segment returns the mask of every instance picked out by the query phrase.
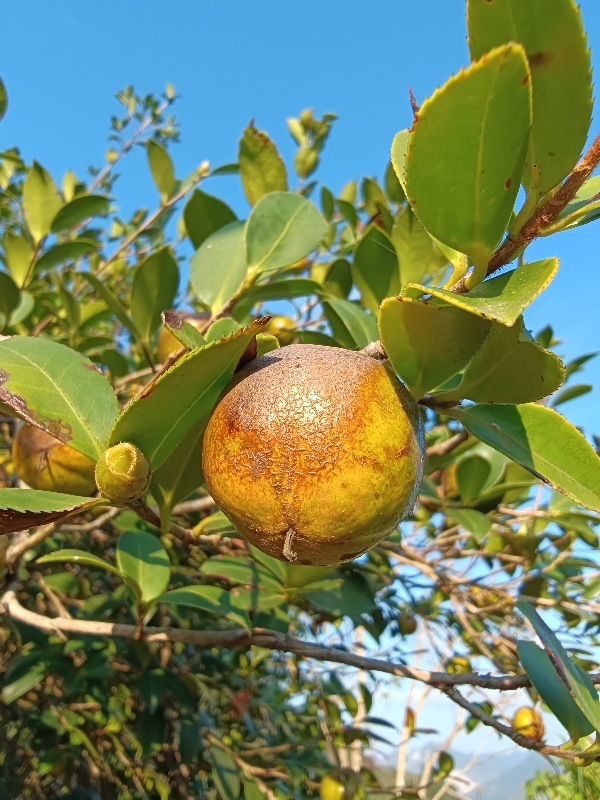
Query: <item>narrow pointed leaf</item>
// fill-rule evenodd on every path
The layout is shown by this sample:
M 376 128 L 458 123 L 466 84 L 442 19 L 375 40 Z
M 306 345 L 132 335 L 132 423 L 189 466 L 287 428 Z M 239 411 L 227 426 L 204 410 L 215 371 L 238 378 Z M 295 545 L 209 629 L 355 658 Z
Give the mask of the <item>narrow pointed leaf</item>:
M 285 166 L 273 143 L 266 134 L 258 130 L 251 124 L 245 130 L 239 144 L 239 152 L 238 159 L 240 175 L 245 195 L 250 205 L 254 206 L 265 195 L 272 192 L 288 192 L 287 179 Z
M 23 186 L 23 206 L 27 225 L 36 244 L 50 231 L 52 221 L 63 204 L 51 176 L 41 165 L 34 161 Z
M 0 402 L 12 414 L 43 430 L 94 460 L 104 451 L 109 432 L 118 414 L 117 400 L 108 381 L 91 361 L 72 349 L 48 339 L 14 336 L 0 343 Z
M 77 240 L 56 245 L 45 252 L 36 261 L 33 268 L 35 272 L 53 267 L 64 262 L 74 260 L 97 249 L 97 244 L 93 242 L 84 240 Z
M 470 433 L 524 467 L 546 483 L 582 505 L 595 511 L 600 511 L 600 458 L 582 434 L 556 411 L 534 403 L 520 405 L 476 405 L 465 408 L 451 408 L 446 413 L 459 421 Z
M 153 140 L 149 140 L 146 145 L 148 162 L 154 183 L 160 195 L 162 202 L 166 202 L 171 194 L 175 186 L 175 177 L 173 163 L 168 153 L 164 147 Z
M 236 763 L 231 755 L 224 750 L 216 746 L 209 747 L 211 760 L 213 764 L 212 772 L 212 776 L 219 793 L 221 800 L 238 800 L 240 792 L 240 781 L 238 769 Z
M 8 229 L 5 231 L 3 243 L 6 260 L 6 265 L 13 279 L 19 288 L 23 287 L 29 274 L 31 262 L 34 250 L 29 242 L 23 234 L 16 234 Z
M 246 613 L 241 609 L 235 607 L 231 600 L 230 593 L 217 586 L 201 585 L 196 584 L 172 590 L 156 598 L 156 602 L 186 606 L 200 610 L 225 616 L 236 622 L 245 628 L 249 629 L 249 621 Z
M 59 520 L 74 513 L 86 510 L 104 502 L 95 498 L 89 499 L 79 496 L 27 489 L 2 489 L 0 491 L 0 535 L 23 530 L 36 526 Z
M 244 233 L 245 225 L 244 221 L 234 221 L 221 228 L 205 239 L 190 261 L 190 279 L 192 288 L 199 300 L 213 311 L 220 309 L 235 293 L 240 287 L 247 273 Z
M 177 291 L 179 279 L 179 272 L 178 267 L 170 247 L 165 246 L 158 249 L 138 264 L 134 275 L 131 293 L 131 318 L 142 339 L 147 342 L 160 326 L 161 322 L 161 312 L 172 307 Z
M 377 341 L 378 336 L 376 318 L 368 314 L 355 304 L 346 300 L 328 297 L 323 303 L 324 312 L 331 326 L 334 336 L 342 345 L 351 349 L 362 349 L 371 342 Z
M 531 85 L 525 53 L 520 45 L 512 44 L 494 49 L 483 58 L 451 78 L 422 104 L 410 136 L 406 161 L 407 198 L 425 228 L 440 241 L 469 256 L 479 272 L 486 266 L 509 221 L 521 180 L 528 142 L 531 118 Z
M 260 320 L 225 339 L 209 343 L 205 347 L 196 349 L 184 356 L 145 391 L 131 402 L 120 415 L 109 436 L 109 446 L 125 440 L 137 445 L 149 459 L 153 469 L 157 469 L 170 455 L 189 429 L 201 420 L 207 421 L 221 392 L 232 377 L 235 369 L 248 344 L 264 327 L 267 322 Z
M 394 247 L 389 237 L 375 226 L 371 226 L 359 242 L 352 267 L 352 274 L 356 285 L 360 290 L 363 302 L 372 313 L 377 314 L 381 301 L 392 294 L 397 294 L 399 290 L 399 278 L 398 261 Z
M 71 563 L 98 568 L 112 573 L 122 578 L 123 574 L 118 567 L 116 567 L 103 559 L 84 550 L 70 549 L 65 548 L 54 551 L 37 559 L 36 564 L 55 563 Z
M 108 213 L 110 206 L 110 200 L 106 197 L 102 195 L 82 195 L 75 198 L 61 208 L 52 220 L 51 229 L 54 232 L 59 232 L 73 227 L 93 217 L 104 215 Z
M 394 170 L 405 196 L 406 196 L 406 155 L 407 155 L 410 132 L 408 129 L 403 129 L 394 137 L 391 152 L 391 162 Z
M 144 531 L 126 531 L 119 536 L 116 552 L 116 562 L 121 573 L 140 587 L 142 600 L 147 603 L 153 600 L 164 592 L 168 585 L 171 572 L 169 557 L 156 536 Z

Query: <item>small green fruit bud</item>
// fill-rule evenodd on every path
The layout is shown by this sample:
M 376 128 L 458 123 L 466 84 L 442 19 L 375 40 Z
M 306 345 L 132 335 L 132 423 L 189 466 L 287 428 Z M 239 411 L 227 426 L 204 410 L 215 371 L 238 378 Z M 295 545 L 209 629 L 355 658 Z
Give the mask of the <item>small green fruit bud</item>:
M 300 178 L 306 178 L 315 170 L 318 164 L 319 158 L 316 148 L 303 146 L 296 152 L 294 159 L 294 169 Z
M 139 498 L 147 492 L 151 478 L 151 469 L 147 458 L 134 444 L 123 442 L 112 447 L 105 451 L 96 464 L 95 477 L 97 486 L 101 494 L 108 499 L 114 506 L 121 507 L 131 501 Z

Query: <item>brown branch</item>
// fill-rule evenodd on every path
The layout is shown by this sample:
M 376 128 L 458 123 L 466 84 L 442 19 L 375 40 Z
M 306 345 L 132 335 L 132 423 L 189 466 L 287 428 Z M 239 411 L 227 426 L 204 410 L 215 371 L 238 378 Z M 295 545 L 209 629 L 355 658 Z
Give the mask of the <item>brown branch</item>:
M 168 532 L 184 544 L 191 545 L 207 544 L 211 546 L 215 546 L 224 542 L 223 538 L 217 534 L 211 535 L 197 535 L 191 530 L 178 525 L 174 522 L 170 522 Z M 140 518 L 161 530 L 161 521 L 159 515 L 142 500 L 136 500 L 129 503 L 128 507 L 135 511 Z
M 448 454 L 461 444 L 468 439 L 469 433 L 465 430 L 461 430 L 461 431 L 448 439 L 437 444 L 431 446 L 427 448 L 426 453 L 427 457 L 430 458 L 436 456 L 443 456 Z
M 8 549 L 6 555 L 6 561 L 11 572 L 14 566 L 22 555 L 30 549 L 52 535 L 59 527 L 61 523 L 51 523 L 37 528 L 33 534 L 23 537 L 19 536 L 15 542 Z
M 182 516 L 191 513 L 195 513 L 212 509 L 216 506 L 214 499 L 209 495 L 204 497 L 192 500 L 182 502 L 174 506 L 171 513 L 175 516 Z

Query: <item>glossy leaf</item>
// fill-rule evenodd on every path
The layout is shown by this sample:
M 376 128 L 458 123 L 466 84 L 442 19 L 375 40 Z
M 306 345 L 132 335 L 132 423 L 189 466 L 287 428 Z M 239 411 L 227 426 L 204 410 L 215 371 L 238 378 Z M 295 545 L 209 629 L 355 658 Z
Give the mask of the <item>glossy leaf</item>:
M 215 586 L 195 584 L 170 591 L 156 598 L 156 602 L 185 606 L 208 612 L 225 616 L 245 628 L 249 629 L 249 621 L 246 613 L 232 603 L 230 593 L 219 587 Z
M 227 557 L 211 557 L 202 564 L 201 571 L 204 575 L 222 577 L 235 584 L 253 585 L 259 588 L 275 591 L 282 591 L 282 586 L 272 574 L 259 568 L 257 564 L 251 558 Z
M 236 221 L 227 224 L 205 239 L 190 261 L 190 279 L 193 290 L 200 301 L 214 312 L 220 309 L 235 293 L 240 287 L 246 276 L 247 272 L 244 235 L 245 223 Z
M 136 339 L 140 339 L 140 334 L 124 306 L 116 295 L 99 279 L 90 273 L 83 272 L 81 275 L 92 287 L 98 296 L 105 302 L 107 306 L 117 319 Z
M 292 564 L 287 567 L 286 587 L 291 588 L 302 588 L 310 585 L 335 571 L 336 568 L 331 566 L 305 566 Z
M 18 306 L 20 298 L 20 293 L 18 287 L 10 276 L 4 272 L 0 272 L 0 312 L 3 316 L 4 320 L 8 319 L 13 311 Z
M 237 766 L 232 756 L 226 751 L 216 746 L 211 746 L 209 749 L 211 759 L 213 766 L 212 771 L 212 775 L 214 782 L 217 787 L 221 800 L 238 800 L 240 792 L 240 780 Z
M 440 393 L 439 400 L 446 401 L 465 398 L 486 403 L 525 403 L 538 400 L 551 394 L 563 383 L 565 376 L 564 366 L 558 357 L 550 351 L 545 350 L 523 332 L 521 321 L 509 328 L 496 322 L 492 324 L 483 342 L 465 369 L 461 382 L 456 388 Z
M 394 222 L 391 233 L 391 239 L 397 255 L 399 264 L 399 276 L 400 290 L 408 283 L 422 283 L 434 265 L 434 249 L 432 240 L 408 204 L 399 210 Z
M 268 334 L 257 334 L 257 357 L 280 348 L 279 341 L 276 336 Z
M 8 321 L 8 326 L 14 326 L 27 319 L 33 311 L 35 306 L 35 300 L 32 294 L 25 290 L 22 290 L 19 295 L 19 302 L 12 312 Z M 4 318 L 2 314 L 0 314 L 0 324 L 4 324 Z
M 556 636 L 537 613 L 533 607 L 522 601 L 516 604 L 516 608 L 529 620 L 540 639 L 549 657 L 583 714 L 596 731 L 600 731 L 600 703 L 597 692 L 587 674 L 573 663 L 560 642 Z
M 323 591 L 307 592 L 305 596 L 312 604 L 336 616 L 356 616 L 373 610 L 376 606 L 372 593 L 365 580 L 361 577 L 352 573 L 344 572 L 342 585 L 338 591 Z
M 147 342 L 161 324 L 161 312 L 172 307 L 176 296 L 179 278 L 179 272 L 177 264 L 170 248 L 166 246 L 158 249 L 139 263 L 134 275 L 131 293 L 131 318 L 142 339 Z
M 534 403 L 520 405 L 476 405 L 464 408 L 449 409 L 447 413 L 460 421 L 470 433 L 524 467 L 551 486 L 582 505 L 595 511 L 600 511 L 600 459 L 583 435 L 556 411 Z
M 23 186 L 23 207 L 28 228 L 36 244 L 46 235 L 50 232 L 53 219 L 63 204 L 50 174 L 40 165 L 35 160 L 28 173 Z
M 100 195 L 81 195 L 76 197 L 62 207 L 54 217 L 51 224 L 51 231 L 56 232 L 71 228 L 93 217 L 107 214 L 110 207 L 110 202 L 107 197 Z
M 352 270 L 354 281 L 361 293 L 362 301 L 372 313 L 377 314 L 381 300 L 399 292 L 399 279 L 398 260 L 395 249 L 389 237 L 375 226 L 371 226 L 361 239 L 356 250 Z
M 90 499 L 75 495 L 69 495 L 53 492 L 28 489 L 20 489 L 0 488 L 0 535 L 23 530 L 36 526 L 59 520 L 73 513 L 82 511 L 93 507 L 103 502 L 94 498 Z
M 261 284 L 257 285 L 245 292 L 243 298 L 244 302 L 253 306 L 269 300 L 287 299 L 308 296 L 317 292 L 322 289 L 321 285 L 315 281 L 305 278 L 292 278 L 283 280 L 273 280 L 265 284 Z
M 363 179 L 361 188 L 363 200 L 363 207 L 368 217 L 371 218 L 377 215 L 382 209 L 389 209 L 387 199 L 382 189 L 378 184 L 376 180 L 368 177 Z
M 168 585 L 170 579 L 171 569 L 169 558 L 157 537 L 145 531 L 126 531 L 119 536 L 116 552 L 116 563 L 121 573 L 140 587 L 142 600 L 147 603 L 153 600 L 164 592 Z
M 578 385 L 574 385 L 562 390 L 552 399 L 551 405 L 554 409 L 559 405 L 584 395 L 592 391 L 592 385 L 586 384 L 580 384 Z
M 109 446 L 125 440 L 137 445 L 149 459 L 153 469 L 157 469 L 169 457 L 188 430 L 201 420 L 207 421 L 222 390 L 230 380 L 241 357 L 252 338 L 264 328 L 265 323 L 260 320 L 226 339 L 210 343 L 187 354 L 177 361 L 175 365 L 157 379 L 147 390 L 132 401 L 121 414 L 109 435 Z
M 557 257 L 526 264 L 516 269 L 485 281 L 474 288 L 465 295 L 433 287 L 410 285 L 405 288 L 404 295 L 411 296 L 430 294 L 470 313 L 510 326 L 514 325 L 523 311 L 550 283 L 556 274 L 559 264 Z
M 517 654 L 533 686 L 544 702 L 565 728 L 574 742 L 594 731 L 593 725 L 588 721 L 571 696 L 568 688 L 559 676 L 548 655 L 545 651 L 532 642 L 521 641 L 517 643 Z
M 378 337 L 376 320 L 372 315 L 368 314 L 355 304 L 346 300 L 335 298 L 329 298 L 322 304 L 325 314 L 332 328 L 334 336 L 342 345 L 351 349 L 362 349 L 371 342 L 377 341 Z
M 486 515 L 474 509 L 454 508 L 447 508 L 446 515 L 463 528 L 472 534 L 479 543 L 491 529 L 492 522 Z
M 119 568 L 93 554 L 83 550 L 71 549 L 65 548 L 54 551 L 37 559 L 36 564 L 57 563 L 70 563 L 102 569 L 117 575 L 122 578 L 123 574 Z
M 391 161 L 395 174 L 406 197 L 406 157 L 408 148 L 410 133 L 409 129 L 403 129 L 394 137 L 391 152 Z
M 591 121 L 592 107 L 592 89 L 590 57 L 579 9 L 573 0 L 530 0 L 524 3 L 519 0 L 469 0 L 467 13 L 470 51 L 472 58 L 478 59 L 493 47 L 510 42 L 519 42 L 526 51 L 531 72 L 532 88 L 533 120 L 524 183 L 527 189 L 533 189 L 535 180 L 530 167 L 535 164 L 540 176 L 536 194 L 541 196 L 560 183 L 575 165 L 584 146 Z
M 386 169 L 384 183 L 386 196 L 390 201 L 399 205 L 406 199 L 402 186 L 399 181 L 391 160 Z
M 491 466 L 488 460 L 477 454 L 471 454 L 458 461 L 456 468 L 456 481 L 459 494 L 463 503 L 468 504 L 477 499 L 487 481 L 491 471 Z
M 238 158 L 240 175 L 245 195 L 250 205 L 254 206 L 263 196 L 271 192 L 288 192 L 287 179 L 285 166 L 273 143 L 266 134 L 260 131 L 250 124 L 245 130 L 239 144 L 239 151 Z
M 65 262 L 74 260 L 97 249 L 97 244 L 93 242 L 84 240 L 74 240 L 76 241 L 67 242 L 56 245 L 42 254 L 35 263 L 33 269 L 37 272 L 45 269 L 49 269 L 57 265 Z
M 38 684 L 42 682 L 47 672 L 47 666 L 45 662 L 40 662 L 34 666 L 23 675 L 14 681 L 4 686 L 2 690 L 1 696 L 3 703 L 10 704 L 31 690 Z
M 0 403 L 12 414 L 47 432 L 95 461 L 105 448 L 108 434 L 118 414 L 117 400 L 108 382 L 91 361 L 72 349 L 48 339 L 16 336 L 0 342 Z
M 378 320 L 379 334 L 385 351 L 394 369 L 417 399 L 442 384 L 466 366 L 484 340 L 491 323 L 472 314 L 468 314 L 458 308 L 442 307 L 423 301 L 412 300 L 400 297 L 387 299 L 381 305 Z
M 440 241 L 469 256 L 475 266 L 478 283 L 483 276 L 491 254 L 503 235 L 510 218 L 521 180 L 527 148 L 531 118 L 531 89 L 525 53 L 519 45 L 513 44 L 497 48 L 449 80 L 422 104 L 410 137 L 406 162 L 406 183 L 409 202 L 425 228 Z
M 252 211 L 247 221 L 245 234 L 247 263 L 249 268 L 261 272 L 279 269 L 295 263 L 316 249 L 328 230 L 326 221 L 312 202 L 297 194 L 284 192 L 273 192 L 260 200 Z
M 196 250 L 215 232 L 237 220 L 235 213 L 220 199 L 196 189 L 186 203 L 183 214 L 186 230 L 193 245 Z
M 148 163 L 154 183 L 159 193 L 163 204 L 167 201 L 175 186 L 175 177 L 173 163 L 167 151 L 162 145 L 155 141 L 149 140 L 146 146 Z
M 3 243 L 6 260 L 6 265 L 16 285 L 20 288 L 26 285 L 30 271 L 30 267 L 34 251 L 31 245 L 23 234 L 16 234 L 7 228 L 4 235 Z
M 229 336 L 241 329 L 243 326 L 236 320 L 231 317 L 223 317 L 217 320 L 210 326 L 205 335 L 206 342 L 216 341 Z

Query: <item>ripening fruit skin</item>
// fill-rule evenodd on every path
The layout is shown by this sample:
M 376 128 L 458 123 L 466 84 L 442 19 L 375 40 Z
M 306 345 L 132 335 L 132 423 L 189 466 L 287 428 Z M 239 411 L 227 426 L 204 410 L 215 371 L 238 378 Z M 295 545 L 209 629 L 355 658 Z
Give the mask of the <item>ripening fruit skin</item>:
M 160 330 L 158 337 L 158 358 L 160 363 L 164 363 L 169 356 L 177 352 L 180 348 L 181 344 L 177 338 L 164 326 Z M 206 323 L 210 316 L 208 313 L 196 313 L 183 316 L 183 320 L 188 322 L 199 331 Z
M 271 335 L 276 336 L 281 346 L 291 345 L 294 340 L 296 335 L 294 331 L 295 323 L 291 318 L 281 315 L 273 316 L 265 328 L 264 332 Z
M 320 800 L 353 800 L 361 794 L 362 780 L 359 774 L 348 768 L 345 768 L 337 770 L 333 770 L 321 779 L 319 791 Z
M 18 430 L 13 442 L 12 455 L 16 471 L 20 478 L 33 489 L 85 496 L 90 496 L 95 492 L 96 486 L 94 475 L 95 462 L 79 452 L 34 426 L 24 425 Z
M 244 537 L 256 547 L 279 560 L 308 565 L 333 565 L 356 558 L 394 531 L 406 513 L 412 510 L 422 479 L 424 460 L 424 438 L 421 412 L 402 383 L 384 364 L 362 353 L 315 345 L 293 345 L 260 356 L 239 372 L 216 407 L 205 431 L 203 447 L 203 472 L 212 497 Z
M 537 710 L 531 707 L 520 707 L 515 713 L 513 720 L 513 726 L 518 733 L 530 739 L 535 742 L 541 741 L 545 732 L 545 728 L 543 719 Z
M 404 613 L 399 616 L 398 623 L 399 630 L 402 635 L 409 635 L 414 633 L 417 629 L 417 620 L 412 614 Z
M 467 658 L 460 656 L 456 656 L 445 663 L 445 672 L 452 674 L 465 674 L 471 671 L 471 666 L 470 662 Z
M 115 507 L 120 507 L 143 496 L 148 489 L 151 479 L 151 468 L 146 456 L 134 445 L 126 441 L 113 446 L 103 453 L 97 463 L 95 473 L 96 483 L 101 495 L 109 500 Z

